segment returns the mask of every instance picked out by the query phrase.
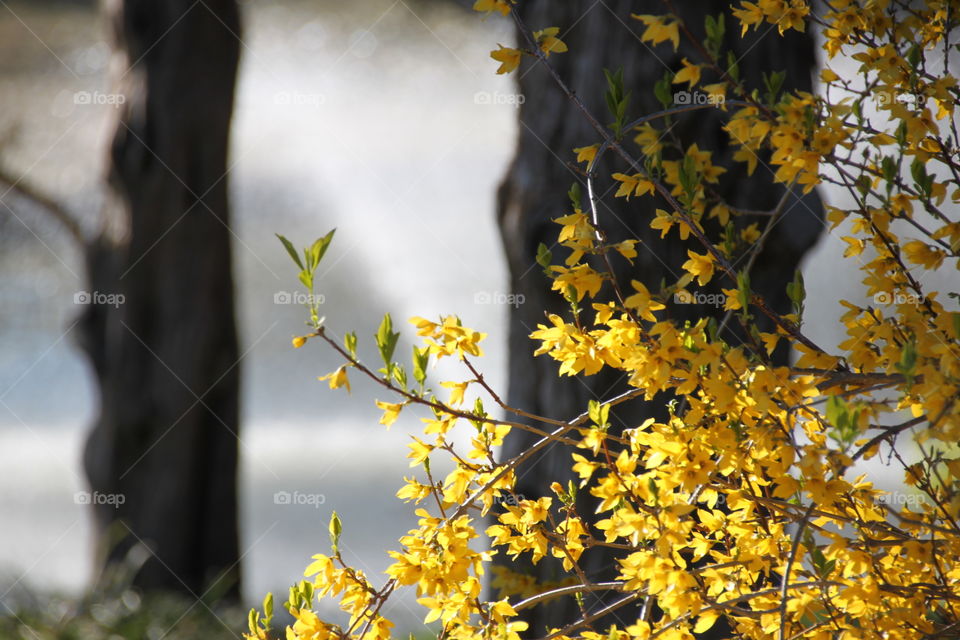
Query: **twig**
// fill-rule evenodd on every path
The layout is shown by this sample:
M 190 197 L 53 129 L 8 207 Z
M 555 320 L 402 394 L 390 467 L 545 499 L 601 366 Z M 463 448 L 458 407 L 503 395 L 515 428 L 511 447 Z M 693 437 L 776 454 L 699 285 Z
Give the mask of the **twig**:
M 617 590 L 621 589 L 625 583 L 621 581 L 614 581 L 591 584 L 571 585 L 544 592 L 528 598 L 513 605 L 513 609 L 517 611 L 541 604 L 556 598 L 577 593 Z
M 0 167 L 0 185 L 6 185 L 6 191 L 0 195 L 0 202 L 6 194 L 11 192 L 20 197 L 37 204 L 58 221 L 67 231 L 74 240 L 81 246 L 85 244 L 86 240 L 79 223 L 74 216 L 52 197 L 48 195 L 36 187 L 26 182 L 24 177 L 15 178 Z

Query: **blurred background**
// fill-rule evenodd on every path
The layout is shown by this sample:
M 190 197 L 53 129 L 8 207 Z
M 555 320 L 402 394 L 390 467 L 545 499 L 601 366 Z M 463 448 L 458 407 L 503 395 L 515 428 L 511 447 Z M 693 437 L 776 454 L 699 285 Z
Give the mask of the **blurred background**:
M 374 575 L 389 564 L 384 553 L 414 522 L 404 504 L 392 498 L 408 469 L 404 445 L 420 423 L 408 416 L 388 430 L 377 424 L 376 389 L 355 377 L 352 397 L 315 380 L 338 366 L 336 355 L 314 343 L 294 352 L 289 341 L 304 330 L 305 311 L 283 295 L 300 290 L 295 268 L 273 234 L 283 233 L 301 247 L 336 226 L 336 237 L 320 270 L 321 310 L 333 334 L 356 329 L 363 357 L 376 359 L 372 335 L 385 311 L 406 330 L 408 316 L 458 313 L 467 325 L 489 333 L 483 367 L 493 388 L 504 388 L 508 280 L 494 215 L 494 191 L 513 153 L 517 127 L 512 78 L 497 75 L 488 51 L 513 39 L 511 24 L 496 15 L 485 19 L 452 1 L 358 0 L 349 2 L 248 0 L 242 3 L 244 30 L 228 179 L 232 208 L 242 375 L 240 454 L 241 538 L 245 601 L 253 602 L 298 580 L 311 554 L 328 551 L 327 521 L 335 509 L 344 523 L 343 555 Z M 79 248 L 53 219 L 28 202 L 0 197 L 8 206 L 0 218 L 0 603 L 33 589 L 79 595 L 93 571 L 90 514 L 74 497 L 86 487 L 80 460 L 82 443 L 96 411 L 92 372 L 74 340 L 78 292 L 86 290 Z M 0 1 L 0 161 L 7 172 L 42 188 L 84 223 L 92 225 L 102 205 L 112 105 L 77 102 L 78 93 L 108 92 L 109 45 L 106 28 L 94 2 Z M 839 342 L 831 321 L 840 314 L 839 297 L 857 300 L 858 272 L 837 267 L 844 246 L 835 232 L 806 261 L 810 336 L 822 346 Z M 387 615 L 417 625 L 408 597 L 388 606 Z M 313 496 L 306 504 L 282 504 L 282 492 Z M 825 201 L 843 206 L 842 196 L 826 190 Z M 409 339 L 397 351 L 409 353 Z
M 311 554 L 328 551 L 327 522 L 335 508 L 345 524 L 344 554 L 375 575 L 388 565 L 384 553 L 415 522 L 401 502 L 390 499 L 408 470 L 404 446 L 417 421 L 400 421 L 388 431 L 378 423 L 374 389 L 355 377 L 352 397 L 315 380 L 338 366 L 337 356 L 316 343 L 294 352 L 290 337 L 305 332 L 303 306 L 285 303 L 283 294 L 301 290 L 296 269 L 273 233 L 283 233 L 301 247 L 336 226 L 336 238 L 321 268 L 318 288 L 331 332 L 357 330 L 365 357 L 376 358 L 372 335 L 385 311 L 406 331 L 408 316 L 458 312 L 466 323 L 491 333 L 484 365 L 492 384 L 503 388 L 505 306 L 506 276 L 494 216 L 494 192 L 514 147 L 516 107 L 486 97 L 511 92 L 510 79 L 494 74 L 497 64 L 487 57 L 493 43 L 512 39 L 507 22 L 478 15 L 451 2 L 245 2 L 243 44 L 228 178 L 234 218 L 234 252 L 242 362 L 241 532 L 246 598 L 257 602 L 267 590 L 281 591 L 301 576 Z M 74 494 L 87 488 L 80 462 L 81 445 L 96 411 L 93 382 L 87 361 L 74 343 L 77 292 L 87 289 L 77 247 L 52 218 L 25 202 L 7 198 L 14 215 L 0 215 L 0 585 L 79 593 L 92 577 L 89 507 L 75 503 Z M 108 34 L 95 4 L 30 1 L 0 6 L 0 152 L 5 169 L 46 190 L 80 219 L 92 223 L 102 205 L 111 105 L 76 104 L 77 92 L 108 92 Z M 275 492 L 321 495 L 310 504 L 275 504 Z M 397 353 L 409 353 L 409 341 L 402 341 Z

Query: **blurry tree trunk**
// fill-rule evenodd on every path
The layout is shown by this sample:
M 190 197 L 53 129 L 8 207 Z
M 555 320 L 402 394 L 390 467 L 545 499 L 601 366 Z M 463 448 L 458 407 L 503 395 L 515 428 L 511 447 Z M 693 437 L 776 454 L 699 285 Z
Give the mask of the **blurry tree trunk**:
M 519 114 L 519 140 L 515 156 L 499 191 L 499 223 L 509 265 L 512 292 L 523 295 L 526 303 L 511 311 L 509 343 L 509 405 L 554 418 L 570 418 L 585 410 L 589 399 L 607 399 L 626 389 L 624 376 L 608 369 L 595 376 L 560 379 L 556 374 L 559 364 L 546 355 L 533 358 L 534 345 L 528 337 L 547 312 L 569 315 L 569 306 L 553 291 L 535 258 L 540 242 L 553 249 L 555 264 L 563 257 L 556 244 L 559 227 L 551 220 L 571 211 L 566 193 L 573 182 L 585 183 L 581 175 L 572 170 L 573 148 L 591 144 L 600 138 L 574 104 L 564 96 L 546 70 L 527 57 L 518 72 L 519 91 L 526 97 Z M 551 56 L 549 62 L 602 123 L 612 120 L 603 99 L 606 83 L 602 70 L 623 67 L 625 88 L 632 91 L 630 118 L 661 110 L 652 89 L 668 70 L 679 71 L 682 56 L 699 63 L 703 58 L 685 41 L 676 54 L 669 43 L 653 48 L 640 42 L 643 25 L 629 14 L 663 14 L 667 6 L 659 0 L 614 0 L 597 4 L 591 0 L 528 0 L 515 6 L 530 29 L 558 26 L 571 52 Z M 656 207 L 666 205 L 658 198 L 613 199 L 610 174 L 626 169 L 610 151 L 598 174 L 599 194 L 606 194 L 599 212 L 601 224 L 611 241 L 637 237 L 639 255 L 632 267 L 623 260 L 615 262 L 618 279 L 628 291 L 630 278 L 641 280 L 654 292 L 679 278 L 687 249 L 704 250 L 692 240 L 681 242 L 675 232 L 664 239 L 648 226 Z M 822 208 L 815 192 L 800 198 L 791 197 L 751 273 L 753 287 L 781 314 L 791 310 L 785 289 L 805 252 L 815 243 L 822 229 Z M 673 130 L 685 147 L 692 143 L 713 151 L 713 162 L 730 169 L 720 178 L 727 202 L 746 209 L 770 211 L 783 196 L 783 188 L 773 184 L 771 170 L 761 162 L 752 178 L 730 160 L 733 152 L 721 127 L 725 114 L 711 108 L 677 118 Z M 783 38 L 768 24 L 759 37 L 739 38 L 739 26 L 727 11 L 726 46 L 736 52 L 746 87 L 762 87 L 762 71 L 787 70 L 786 89 L 810 90 L 814 58 L 813 39 L 794 32 Z M 532 499 L 550 494 L 549 483 L 571 479 L 569 452 L 551 456 L 549 448 L 519 479 L 516 492 Z M 580 617 L 572 598 L 565 598 L 548 609 L 541 607 L 526 611 L 530 637 L 542 637 L 547 627 L 560 627 Z M 648 417 L 665 418 L 665 396 L 652 403 L 630 402 L 610 412 L 615 428 L 634 427 Z M 730 3 L 713 0 L 706 2 L 674 2 L 692 33 L 703 38 L 704 15 L 725 12 Z M 586 573 L 597 581 L 616 579 L 617 567 L 605 549 L 593 549 L 583 555 Z M 563 575 L 559 563 L 547 557 L 535 567 L 496 556 L 508 568 L 533 574 L 541 581 L 555 581 Z M 712 306 L 670 304 L 667 312 L 678 322 L 724 313 Z M 537 438 L 515 429 L 504 446 L 505 459 L 529 447 Z M 596 626 L 601 631 L 614 622 L 626 625 L 636 621 L 637 610 L 625 608 Z M 586 606 L 594 611 L 617 596 L 585 595 Z M 581 494 L 579 510 L 584 516 L 595 512 L 594 498 Z M 786 364 L 786 344 L 774 354 L 776 361 Z M 625 145 L 641 155 L 628 134 Z M 747 221 L 764 225 L 766 217 Z
M 91 359 L 99 387 L 100 413 L 85 447 L 84 462 L 94 499 L 100 582 L 129 578 L 121 573 L 145 560 L 133 583 L 147 590 L 176 590 L 204 598 L 238 597 L 240 586 L 237 510 L 238 350 L 235 322 L 226 174 L 228 141 L 239 52 L 239 14 L 235 0 L 111 0 L 104 5 L 115 34 L 115 79 L 123 96 L 112 141 L 109 177 L 111 193 L 102 232 L 86 249 L 91 292 L 122 294 L 120 306 L 90 304 L 82 321 L 82 342 Z

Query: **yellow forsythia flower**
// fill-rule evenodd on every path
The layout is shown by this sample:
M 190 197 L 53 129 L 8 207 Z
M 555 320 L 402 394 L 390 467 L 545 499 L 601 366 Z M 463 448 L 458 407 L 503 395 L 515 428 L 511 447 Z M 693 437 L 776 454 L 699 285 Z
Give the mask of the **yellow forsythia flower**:
M 522 54 L 520 50 L 499 45 L 499 49 L 491 52 L 490 57 L 502 64 L 497 70 L 496 74 L 503 74 L 508 73 L 516 69 L 519 65 L 521 60 Z

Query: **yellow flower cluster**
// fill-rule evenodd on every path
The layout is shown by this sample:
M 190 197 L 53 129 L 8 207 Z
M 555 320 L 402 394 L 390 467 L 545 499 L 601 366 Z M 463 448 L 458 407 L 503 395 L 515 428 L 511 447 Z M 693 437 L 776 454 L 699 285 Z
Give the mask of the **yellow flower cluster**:
M 644 616 L 601 630 L 586 624 L 548 630 L 554 640 L 689 640 L 724 620 L 735 638 L 909 640 L 957 635 L 960 614 L 960 296 L 929 291 L 923 277 L 935 269 L 957 269 L 960 256 L 960 168 L 956 118 L 960 89 L 939 56 L 957 42 L 960 14 L 949 0 L 919 2 L 828 0 L 821 6 L 801 0 L 738 2 L 733 11 L 743 31 L 774 24 L 780 32 L 818 26 L 828 56 L 851 55 L 861 66 L 855 79 L 824 69 L 822 95 L 769 91 L 764 101 L 728 77 L 711 86 L 710 95 L 732 94 L 726 129 L 751 173 L 767 157 L 779 183 L 806 191 L 826 181 L 848 190 L 849 204 L 828 208 L 828 221 L 845 235 L 847 259 L 861 271 L 868 304 L 844 302 L 846 339 L 833 351 L 823 350 L 802 333 L 804 286 L 798 279 L 787 288 L 795 312 L 778 316 L 749 286 L 749 272 L 734 269 L 736 251 L 756 251 L 780 211 L 724 237 L 710 238 L 699 220 L 706 215 L 723 222 L 745 215 L 715 195 L 724 175 L 706 148 L 674 148 L 676 160 L 662 159 L 666 142 L 652 119 L 636 124 L 635 150 L 646 160 L 612 175 L 619 196 L 663 199 L 650 227 L 703 245 L 689 252 L 682 277 L 657 289 L 635 280 L 625 293 L 600 267 L 615 251 L 628 260 L 636 255 L 633 242 L 607 244 L 604 230 L 577 208 L 556 220 L 569 257 L 562 266 L 541 262 L 571 306 L 569 317 L 551 314 L 532 334 L 537 350 L 558 362 L 558 375 L 587 376 L 608 368 L 622 373 L 634 390 L 589 406 L 564 420 L 535 416 L 504 405 L 473 365 L 485 335 L 462 326 L 457 317 L 411 319 L 424 343 L 413 351 L 417 390 L 409 389 L 404 368 L 391 360 L 396 338 L 388 322 L 378 338 L 386 365 L 380 378 L 357 358 L 354 347 L 337 348 L 348 363 L 397 395 L 396 402 L 377 401 L 389 426 L 405 406 L 425 410 L 423 438 L 413 438 L 408 458 L 422 476 L 407 478 L 397 496 L 417 504 L 418 526 L 401 539 L 382 587 L 345 563 L 336 550 L 340 521 L 331 522 L 333 556 L 317 555 L 286 605 L 296 622 L 287 629 L 287 640 L 340 638 L 387 639 L 392 624 L 379 611 L 396 589 L 414 587 L 428 622 L 438 621 L 441 638 L 518 640 L 527 626 L 517 618 L 524 610 L 564 598 L 575 611 L 585 592 L 615 591 L 620 603 L 643 602 Z M 736 315 L 746 328 L 744 345 L 729 345 L 707 318 L 679 326 L 665 314 L 667 301 L 693 282 L 721 285 L 729 320 Z M 577 483 L 551 485 L 551 496 L 518 496 L 515 478 L 547 447 L 566 452 Z M 552 556 L 567 573 L 549 584 L 499 566 L 491 572 L 500 599 L 484 602 L 481 580 L 496 553 L 537 563 Z M 655 400 L 662 393 L 676 398 L 668 418 L 612 431 L 608 412 L 619 403 Z M 553 28 L 529 33 L 539 51 L 500 48 L 501 73 L 515 69 L 523 55 L 546 56 L 567 50 Z M 453 357 L 470 375 L 443 383 L 449 401 L 439 400 L 425 383 L 428 357 Z M 679 44 L 681 22 L 676 16 L 637 15 L 645 42 Z M 583 571 L 584 559 L 597 547 L 620 553 L 616 580 L 598 584 Z M 879 490 L 859 462 L 872 459 L 899 475 L 905 486 L 894 494 Z M 513 429 L 537 433 L 538 443 L 512 459 L 502 459 L 497 448 Z M 718 60 L 684 61 L 672 81 L 693 86 L 720 67 Z M 574 151 L 592 178 L 599 154 L 629 141 L 606 137 Z M 335 599 L 350 618 L 346 629 L 320 619 L 315 612 L 319 598 Z M 498 419 L 464 398 L 470 389 L 504 407 L 508 418 Z M 774 366 L 768 354 L 787 339 L 799 355 L 793 366 Z M 578 513 L 576 492 L 588 492 L 599 504 L 596 514 Z M 476 10 L 510 14 L 513 2 L 478 0 Z M 449 456 L 453 471 L 435 480 L 430 457 Z M 487 551 L 473 523 L 492 512 Z M 265 638 L 267 624 L 253 611 L 248 638 Z M 349 386 L 343 367 L 325 378 L 331 387 Z M 751 319 L 767 314 L 776 329 L 760 332 Z M 331 342 L 322 329 L 310 336 Z

